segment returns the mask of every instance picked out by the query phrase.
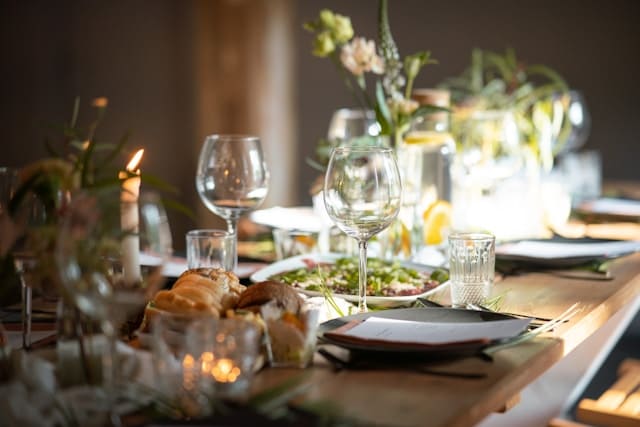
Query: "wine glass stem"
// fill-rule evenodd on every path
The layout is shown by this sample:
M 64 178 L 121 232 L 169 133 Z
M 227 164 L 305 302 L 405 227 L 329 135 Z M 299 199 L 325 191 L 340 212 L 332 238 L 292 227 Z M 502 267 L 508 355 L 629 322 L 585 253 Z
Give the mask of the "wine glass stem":
M 30 350 L 31 346 L 32 315 L 32 289 L 30 285 L 26 283 L 24 276 L 25 273 L 21 273 L 22 303 L 22 345 L 24 350 Z
M 359 276 L 358 299 L 358 312 L 363 313 L 368 311 L 366 300 L 367 292 L 367 240 L 358 240 L 359 252 Z
M 228 232 L 234 236 L 233 253 L 232 257 L 233 261 L 233 270 L 235 271 L 237 268 L 238 259 L 237 250 L 238 245 L 237 226 L 238 218 L 235 217 L 227 219 L 227 226 Z
M 120 378 L 120 374 L 117 357 L 117 347 L 118 333 L 115 324 L 110 318 L 102 321 L 102 328 L 107 340 L 107 350 L 103 355 L 103 381 L 107 395 L 109 410 L 109 418 L 110 426 L 121 426 L 120 418 L 117 412 L 116 403 L 117 405 Z

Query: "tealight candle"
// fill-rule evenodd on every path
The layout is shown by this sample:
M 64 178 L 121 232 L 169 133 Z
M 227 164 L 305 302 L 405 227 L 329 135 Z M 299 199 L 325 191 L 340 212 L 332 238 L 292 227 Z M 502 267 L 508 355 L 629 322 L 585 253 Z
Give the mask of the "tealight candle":
M 215 365 L 211 368 L 210 373 L 217 382 L 226 383 L 233 383 L 238 379 L 242 372 L 240 368 L 236 365 L 235 365 L 234 361 L 228 358 L 220 358 Z
M 121 243 L 123 272 L 125 284 L 134 284 L 141 279 L 138 228 L 139 224 L 138 201 L 140 184 L 141 180 L 138 166 L 144 153 L 144 149 L 139 149 L 135 154 L 127 165 L 126 172 L 121 172 L 119 176 L 123 180 L 121 195 L 121 224 L 123 231 L 127 234 Z M 135 175 L 130 177 L 131 173 Z

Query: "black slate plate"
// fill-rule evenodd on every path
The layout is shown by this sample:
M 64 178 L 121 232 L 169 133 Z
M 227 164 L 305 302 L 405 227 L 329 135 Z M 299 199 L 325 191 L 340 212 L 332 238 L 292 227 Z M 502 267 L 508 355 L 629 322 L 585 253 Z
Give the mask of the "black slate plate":
M 378 353 L 401 353 L 427 355 L 459 355 L 476 353 L 489 344 L 485 342 L 476 342 L 454 343 L 429 347 L 418 345 L 414 347 L 405 347 L 401 350 L 392 345 L 387 346 L 382 344 L 360 344 L 337 341 L 324 334 L 338 328 L 353 320 L 360 320 L 372 316 L 401 320 L 407 320 L 425 322 L 459 323 L 470 322 L 487 322 L 513 319 L 513 317 L 498 313 L 450 308 L 426 308 L 411 308 L 377 311 L 352 315 L 330 320 L 319 325 L 318 335 L 320 342 L 332 344 L 357 352 Z

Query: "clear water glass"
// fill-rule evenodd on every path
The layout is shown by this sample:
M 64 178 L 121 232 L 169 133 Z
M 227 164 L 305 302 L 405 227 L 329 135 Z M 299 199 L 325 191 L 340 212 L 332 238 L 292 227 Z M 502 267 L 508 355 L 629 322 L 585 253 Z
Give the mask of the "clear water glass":
M 469 304 L 483 304 L 490 295 L 494 279 L 495 265 L 495 237 L 487 233 L 451 233 L 449 237 L 449 260 L 451 301 L 453 307 L 465 307 Z
M 190 230 L 186 235 L 186 245 L 187 263 L 189 269 L 200 268 L 221 268 L 227 271 L 232 271 L 234 267 L 235 245 L 235 236 L 224 230 L 213 229 Z

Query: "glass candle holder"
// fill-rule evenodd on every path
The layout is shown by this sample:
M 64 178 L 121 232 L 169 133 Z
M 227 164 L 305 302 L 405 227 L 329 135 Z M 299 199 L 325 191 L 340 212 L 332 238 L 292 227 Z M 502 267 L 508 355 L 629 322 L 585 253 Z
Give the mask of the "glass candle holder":
M 284 311 L 271 302 L 262 307 L 261 313 L 265 323 L 267 350 L 270 366 L 277 367 L 284 367 L 305 368 L 311 364 L 315 350 L 319 315 L 318 308 L 307 305 L 297 314 Z

